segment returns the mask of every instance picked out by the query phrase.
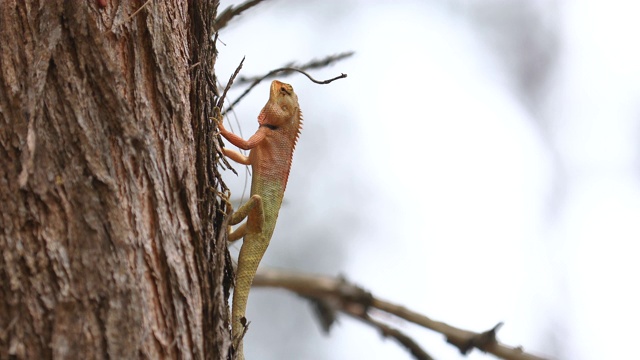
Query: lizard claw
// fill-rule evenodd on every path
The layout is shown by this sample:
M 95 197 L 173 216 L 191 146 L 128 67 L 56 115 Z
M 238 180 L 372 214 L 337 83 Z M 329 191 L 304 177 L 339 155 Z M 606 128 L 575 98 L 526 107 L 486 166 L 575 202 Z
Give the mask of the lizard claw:
M 227 215 L 231 215 L 233 212 L 233 208 L 232 204 L 230 200 L 230 191 L 227 189 L 223 191 L 220 191 L 216 189 L 212 189 L 212 190 L 218 197 L 225 206 L 225 211 L 223 212 Z M 222 211 L 219 208 L 218 211 Z
M 234 213 L 232 204 L 230 200 L 230 192 L 227 188 L 223 193 L 218 192 L 218 195 L 225 204 L 226 211 L 225 211 L 227 215 L 230 215 Z
M 214 133 L 215 137 L 221 134 L 221 129 L 224 129 L 223 122 L 223 117 L 221 113 L 221 109 L 220 108 L 216 106 L 213 110 L 213 116 L 208 118 L 216 123 L 216 129 Z
M 217 107 L 214 107 L 213 112 L 213 116 L 210 118 L 213 120 L 218 124 L 222 122 L 223 121 L 223 117 L 221 113 L 221 109 Z

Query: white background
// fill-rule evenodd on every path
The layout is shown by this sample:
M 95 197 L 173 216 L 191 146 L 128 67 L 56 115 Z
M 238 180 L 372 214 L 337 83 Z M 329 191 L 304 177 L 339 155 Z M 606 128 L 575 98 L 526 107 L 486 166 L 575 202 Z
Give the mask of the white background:
M 628 359 L 638 356 L 639 284 L 640 190 L 638 180 L 638 140 L 640 113 L 640 23 L 633 2 L 500 0 L 482 1 L 268 1 L 246 12 L 220 32 L 217 74 L 224 83 L 245 55 L 244 76 L 260 75 L 291 61 L 303 62 L 352 49 L 356 55 L 329 68 L 310 72 L 319 80 L 347 72 L 348 78 L 326 85 L 314 85 L 300 74 L 280 79 L 295 86 L 304 115 L 304 125 L 275 235 L 262 265 L 334 276 L 341 275 L 382 297 L 432 317 L 469 330 L 484 331 L 504 320 L 498 339 L 541 356 L 559 359 Z M 248 317 L 252 324 L 244 342 L 247 359 L 412 359 L 394 340 L 381 338 L 378 332 L 344 316 L 327 337 L 323 334 L 308 303 L 282 290 L 257 289 L 250 295 Z M 247 138 L 257 129 L 256 117 L 268 97 L 269 81 L 265 81 L 239 105 L 227 124 Z M 465 358 L 440 335 L 396 319 L 390 323 L 411 335 L 436 359 Z M 238 165 L 240 176 L 224 173 L 237 201 L 245 189 L 246 171 Z M 475 351 L 468 359 L 494 358 Z M 229 96 L 234 100 L 244 88 L 238 87 Z M 220 10 L 231 4 L 223 0 Z

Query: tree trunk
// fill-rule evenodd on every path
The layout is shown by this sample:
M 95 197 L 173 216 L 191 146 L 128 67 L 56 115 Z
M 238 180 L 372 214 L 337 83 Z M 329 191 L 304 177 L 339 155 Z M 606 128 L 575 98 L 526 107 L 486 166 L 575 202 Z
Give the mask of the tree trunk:
M 225 190 L 216 169 L 218 143 L 207 116 L 211 114 L 215 92 L 215 48 L 211 38 L 218 2 L 97 0 L 87 1 L 42 0 L 38 1 L 7 0 L 0 4 L 0 359 L 78 358 L 89 359 L 175 358 L 226 359 L 231 340 L 227 326 L 228 268 L 226 245 L 217 235 L 223 219 L 219 193 Z

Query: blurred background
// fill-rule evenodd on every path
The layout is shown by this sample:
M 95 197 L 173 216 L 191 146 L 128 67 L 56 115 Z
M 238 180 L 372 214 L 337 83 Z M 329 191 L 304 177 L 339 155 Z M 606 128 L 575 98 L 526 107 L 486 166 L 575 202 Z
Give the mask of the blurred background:
M 294 85 L 304 116 L 304 128 L 297 148 L 285 200 L 271 245 L 261 266 L 345 277 L 381 297 L 455 326 L 481 332 L 503 321 L 498 340 L 538 355 L 555 359 L 626 359 L 636 356 L 640 310 L 639 262 L 640 214 L 639 160 L 640 96 L 639 4 L 621 1 L 501 0 L 379 1 L 273 0 L 252 8 L 221 30 L 216 74 L 225 82 L 245 55 L 241 76 L 263 75 L 294 60 L 300 64 L 344 51 L 355 51 L 355 55 L 326 69 L 309 72 L 320 80 L 347 73 L 349 78 L 318 86 L 299 74 L 279 79 Z M 247 316 L 252 323 L 244 344 L 248 359 L 412 359 L 394 340 L 381 338 L 379 332 L 345 316 L 328 336 L 323 333 L 308 302 L 284 291 L 258 288 L 251 294 Z M 465 358 L 440 335 L 399 320 L 388 319 L 437 359 L 493 359 L 477 351 Z M 247 138 L 257 130 L 256 116 L 268 98 L 269 81 L 264 81 L 227 118 L 227 125 Z M 246 170 L 238 165 L 239 177 L 228 171 L 224 175 L 237 201 L 249 191 Z M 238 87 L 228 95 L 232 101 L 245 89 Z M 221 1 L 220 11 L 239 2 Z

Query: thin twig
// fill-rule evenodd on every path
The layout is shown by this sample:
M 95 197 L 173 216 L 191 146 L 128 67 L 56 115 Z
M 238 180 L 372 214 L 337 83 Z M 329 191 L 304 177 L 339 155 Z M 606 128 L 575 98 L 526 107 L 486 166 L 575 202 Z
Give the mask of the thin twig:
M 270 269 L 260 269 L 256 275 L 253 285 L 283 288 L 308 298 L 321 299 L 329 303 L 336 304 L 338 310 L 349 314 L 349 307 L 360 306 L 366 311 L 370 308 L 375 308 L 444 335 L 449 343 L 457 347 L 464 355 L 474 348 L 490 353 L 500 358 L 510 360 L 544 360 L 544 358 L 526 353 L 519 347 L 512 347 L 498 342 L 495 335 L 500 324 L 489 330 L 482 333 L 478 333 L 457 328 L 442 322 L 437 321 L 399 305 L 378 298 L 361 288 L 349 283 L 345 280 L 316 275 L 302 274 Z
M 284 65 L 283 68 L 295 68 L 301 70 L 308 70 L 321 68 L 326 67 L 336 62 L 352 56 L 355 52 L 346 52 L 344 53 L 334 54 L 321 59 L 314 59 L 303 65 L 298 65 L 294 62 Z M 259 76 L 249 77 L 240 76 L 237 81 L 239 85 L 240 84 L 248 83 L 253 82 L 257 80 L 262 81 L 264 80 L 263 76 Z M 288 75 L 294 72 L 285 70 L 280 73 L 280 75 Z
M 237 16 L 244 11 L 262 2 L 264 0 L 249 0 L 235 7 L 233 5 L 229 6 L 215 19 L 214 24 L 214 31 L 218 32 L 217 31 L 225 27 L 231 19 L 232 20 L 235 16 Z
M 224 101 L 227 93 L 234 81 L 236 77 L 239 73 L 242 68 L 245 59 L 243 56 L 243 58 L 238 66 L 235 71 L 230 78 L 222 94 L 218 99 L 216 106 L 219 108 L 217 109 L 222 109 L 223 104 L 224 106 Z
M 262 76 L 250 77 L 240 77 L 238 80 L 239 83 L 246 83 L 251 82 L 251 85 L 221 114 L 224 115 L 243 99 L 250 91 L 262 81 L 276 75 L 274 74 L 288 75 L 294 72 L 300 72 L 309 78 L 312 82 L 320 84 L 327 84 L 338 79 L 348 77 L 344 73 L 334 78 L 322 81 L 319 81 L 313 78 L 303 70 L 307 70 L 325 67 L 343 59 L 353 56 L 354 52 L 347 52 L 334 55 L 331 55 L 319 60 L 313 60 L 300 66 L 296 66 L 295 63 L 290 63 L 280 68 L 273 70 Z
M 214 116 L 217 122 L 219 116 L 221 117 L 225 115 L 220 113 L 220 112 L 224 104 L 225 98 L 227 94 L 235 79 L 239 73 L 242 68 L 245 58 L 243 58 L 234 72 L 231 76 L 222 94 L 218 98 L 216 103 L 216 107 Z M 227 169 L 229 169 L 238 175 L 237 171 L 234 169 L 224 156 L 220 156 L 219 158 Z M 206 77 L 212 87 L 217 88 L 213 82 L 209 76 Z M 224 154 L 221 148 L 215 149 L 222 155 Z M 214 44 L 217 39 L 217 32 L 215 35 Z M 217 144 L 222 144 L 222 142 L 217 142 Z M 218 125 L 216 123 L 216 128 Z
M 224 111 L 223 115 L 230 110 L 240 101 L 256 86 L 262 81 L 271 76 L 277 73 L 286 71 L 293 72 L 300 72 L 308 78 L 313 82 L 319 84 L 328 84 L 334 81 L 339 79 L 346 78 L 348 74 L 341 73 L 341 75 L 335 77 L 327 80 L 320 81 L 315 79 L 308 74 L 302 70 L 296 68 L 286 67 L 281 68 L 277 69 L 271 71 L 265 75 L 257 79 Z

